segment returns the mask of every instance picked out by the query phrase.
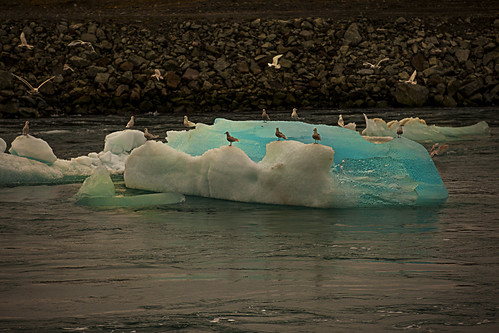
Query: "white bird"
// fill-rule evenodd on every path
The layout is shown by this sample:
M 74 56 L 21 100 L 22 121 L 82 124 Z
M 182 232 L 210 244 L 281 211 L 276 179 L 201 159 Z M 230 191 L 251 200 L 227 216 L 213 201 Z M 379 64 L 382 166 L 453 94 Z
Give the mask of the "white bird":
M 279 64 L 278 63 L 279 59 L 283 56 L 281 53 L 280 55 L 274 56 L 272 60 L 272 63 L 268 63 L 268 66 L 271 67 L 276 67 L 274 68 L 278 69 L 282 66 Z
M 63 71 L 70 70 L 73 72 L 74 72 L 74 68 L 73 70 L 69 65 L 70 64 L 65 63 L 63 66 Z
M 313 131 L 312 138 L 316 141 L 313 143 L 317 144 L 317 141 L 321 141 L 321 137 L 319 133 L 318 133 L 316 128 L 314 126 Z
M 232 146 L 232 143 L 235 142 L 239 142 L 239 139 L 236 138 L 231 136 L 227 130 L 224 134 L 226 134 L 226 138 L 228 142 L 230 142 L 229 146 Z
M 155 135 L 150 133 L 146 127 L 144 130 L 144 136 L 147 140 L 151 140 L 156 139 L 160 136 L 159 135 Z
M 297 109 L 295 108 L 293 108 L 291 116 L 291 118 L 296 119 L 300 118 L 299 117 L 297 113 Z
M 91 43 L 89 42 L 84 41 L 80 40 L 75 40 L 71 42 L 67 45 L 71 47 L 72 46 L 80 45 L 89 46 L 94 54 L 95 52 L 95 50 Z
M 266 110 L 264 109 L 262 109 L 262 118 L 264 122 L 269 121 L 270 121 L 270 118 L 266 112 Z
M 161 74 L 160 70 L 159 69 L 155 69 L 155 73 L 151 75 L 151 77 L 155 77 L 157 80 L 158 81 L 162 79 L 164 79 L 164 78 Z
M 364 62 L 363 64 L 364 66 L 368 66 L 373 69 L 375 69 L 380 68 L 380 64 L 385 61 L 389 60 L 389 58 L 384 58 L 380 60 L 375 64 L 373 64 L 369 62 Z
M 187 116 L 184 116 L 184 118 L 183 123 L 186 128 L 194 128 L 196 127 L 196 123 L 195 123 L 191 121 L 189 121 Z
M 283 133 L 279 131 L 279 128 L 276 128 L 275 135 L 278 139 L 277 139 L 279 142 L 280 138 L 284 139 L 288 139 L 287 138 Z
M 131 116 L 131 117 L 126 126 L 127 130 L 128 129 L 134 126 L 134 116 Z
M 13 76 L 17 78 L 25 84 L 31 89 L 31 90 L 27 92 L 31 94 L 35 94 L 39 93 L 39 89 L 46 83 L 51 80 L 55 78 L 55 76 L 53 76 L 43 82 L 37 87 L 36 88 L 31 85 L 31 84 L 21 77 L 17 76 L 17 75 L 12 73 Z
M 417 70 L 414 70 L 414 71 L 408 80 L 398 80 L 403 83 L 414 84 L 414 85 L 417 84 L 416 78 L 417 72 Z
M 29 133 L 29 121 L 25 121 L 25 124 L 22 130 L 22 135 L 28 135 Z
M 25 36 L 24 32 L 22 32 L 20 36 L 20 38 L 21 44 L 17 46 L 21 47 L 25 47 L 29 49 L 31 49 L 35 47 L 33 46 L 28 44 L 26 39 Z
M 349 123 L 345 125 L 344 122 L 342 115 L 341 114 L 339 115 L 338 124 L 340 127 L 348 129 L 353 130 L 355 131 L 356 127 L 356 123 L 354 122 Z

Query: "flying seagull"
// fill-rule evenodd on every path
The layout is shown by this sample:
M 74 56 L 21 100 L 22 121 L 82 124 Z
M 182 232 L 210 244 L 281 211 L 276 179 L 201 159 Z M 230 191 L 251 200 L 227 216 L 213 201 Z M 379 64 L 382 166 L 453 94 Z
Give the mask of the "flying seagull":
M 283 133 L 279 131 L 279 128 L 276 128 L 275 135 L 277 137 L 277 141 L 280 141 L 281 137 L 283 139 L 287 139 L 287 138 Z
M 74 72 L 74 68 L 73 70 L 69 65 L 70 64 L 65 63 L 63 66 L 63 71 L 70 70 L 73 72 Z
M 408 80 L 398 80 L 403 83 L 414 84 L 414 85 L 417 84 L 416 78 L 417 70 L 414 70 L 414 71 Z
M 131 116 L 131 117 L 126 126 L 127 129 L 132 128 L 134 125 L 134 116 Z
M 318 133 L 316 128 L 314 126 L 313 131 L 312 138 L 316 141 L 313 143 L 317 144 L 317 141 L 321 141 L 321 137 L 319 133 Z
M 12 75 L 21 81 L 25 84 L 30 88 L 30 91 L 27 92 L 31 94 L 35 94 L 39 93 L 39 89 L 46 83 L 51 80 L 55 78 L 55 76 L 53 76 L 43 82 L 37 87 L 36 88 L 31 85 L 31 84 L 21 77 L 20 77 L 15 74 L 11 73 Z
M 26 39 L 25 36 L 24 32 L 22 32 L 20 36 L 20 38 L 21 44 L 17 46 L 21 47 L 25 47 L 29 49 L 31 49 L 35 47 L 33 46 L 28 44 Z
M 196 127 L 196 123 L 195 123 L 191 121 L 189 121 L 187 116 L 184 116 L 184 118 L 183 123 L 186 128 L 194 128 Z
M 291 116 L 292 119 L 298 119 L 299 117 L 297 113 L 297 109 L 295 108 L 293 108 Z
M 277 55 L 273 57 L 272 62 L 273 63 L 268 63 L 268 66 L 271 67 L 276 67 L 274 68 L 278 69 L 282 66 L 279 64 L 278 63 L 279 59 L 284 55 L 281 54 L 279 55 Z
M 262 109 L 262 119 L 264 122 L 269 121 L 270 121 L 270 118 L 266 112 L 266 110 L 264 109 Z
M 151 133 L 147 131 L 149 130 L 146 127 L 144 130 L 144 136 L 147 140 L 151 140 L 156 139 L 160 136 L 152 134 Z
M 86 42 L 81 40 L 75 40 L 71 42 L 67 45 L 71 47 L 72 46 L 81 45 L 85 45 L 90 47 L 93 53 L 94 52 L 95 54 L 95 50 L 94 48 L 90 42 Z
M 239 142 L 239 139 L 235 138 L 230 135 L 228 131 L 227 131 L 223 134 L 226 134 L 226 138 L 228 142 L 230 142 L 229 146 L 232 146 L 232 143 L 235 142 Z
M 364 66 L 368 66 L 373 69 L 375 69 L 380 68 L 380 64 L 385 61 L 389 60 L 389 58 L 384 58 L 380 60 L 375 64 L 373 64 L 369 62 L 364 62 L 363 64 Z
M 161 74 L 160 70 L 159 69 L 155 69 L 155 73 L 151 75 L 151 77 L 155 77 L 157 80 L 158 81 L 162 79 L 164 79 L 164 78 Z
M 22 135 L 28 135 L 29 133 L 29 121 L 25 121 L 25 124 L 22 130 Z

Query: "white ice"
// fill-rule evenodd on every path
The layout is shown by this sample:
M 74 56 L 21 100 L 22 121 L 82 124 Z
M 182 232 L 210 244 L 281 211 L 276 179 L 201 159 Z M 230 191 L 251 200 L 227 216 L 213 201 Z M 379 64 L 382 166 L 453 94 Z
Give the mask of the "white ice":
M 4 153 L 7 147 L 7 145 L 5 141 L 5 139 L 4 141 L 1 137 L 0 140 L 0 153 Z
M 370 119 L 364 114 L 366 125 L 366 129 L 361 133 L 366 136 L 389 137 L 396 137 L 398 127 L 403 124 L 403 137 L 419 142 L 445 142 L 462 140 L 472 137 L 486 136 L 490 135 L 490 129 L 488 125 L 485 121 L 481 121 L 473 125 L 460 127 L 444 127 L 433 125 L 427 125 L 425 120 L 418 118 L 405 118 L 399 121 L 391 121 L 387 123 L 382 118 L 376 118 Z
M 34 137 L 30 135 L 20 135 L 11 143 L 11 147 L 9 151 L 12 155 L 15 155 L 39 161 L 50 165 L 54 163 L 57 159 L 51 148 L 47 142 L 42 139 Z

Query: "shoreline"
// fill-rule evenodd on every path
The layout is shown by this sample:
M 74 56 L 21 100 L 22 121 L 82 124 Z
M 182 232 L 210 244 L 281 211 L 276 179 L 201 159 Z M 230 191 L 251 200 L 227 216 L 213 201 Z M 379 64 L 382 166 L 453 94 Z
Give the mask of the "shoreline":
M 54 115 L 145 113 L 149 112 L 176 113 L 270 110 L 314 108 L 438 107 L 499 106 L 499 19 L 493 15 L 454 17 L 425 15 L 421 17 L 403 16 L 393 17 L 380 13 L 375 17 L 361 17 L 338 19 L 321 17 L 269 18 L 226 18 L 217 20 L 177 18 L 157 22 L 153 13 L 138 22 L 131 16 L 100 22 L 99 17 L 68 20 L 54 16 L 48 19 L 11 18 L 0 24 L 0 118 L 39 117 Z M 56 77 L 41 87 L 38 96 L 27 93 L 28 87 L 9 73 L 16 74 L 37 85 L 52 76 Z M 67 46 L 73 40 L 89 41 L 95 51 L 83 45 L 72 47 Z M 28 42 L 34 49 L 19 47 L 21 31 L 25 33 Z M 280 69 L 269 67 L 273 57 L 281 54 Z M 401 83 L 409 79 L 415 69 L 417 85 Z M 366 62 L 374 63 L 385 58 L 378 68 L 371 68 Z M 108 9 L 100 7 L 93 10 L 112 12 L 123 8 Z M 159 69 L 163 78 L 158 80 L 151 76 Z M 137 10 L 151 10 L 144 7 L 145 2 Z M 73 70 L 63 70 L 66 63 Z M 159 5 L 156 15 L 163 13 Z M 113 1 L 104 1 L 101 7 Z

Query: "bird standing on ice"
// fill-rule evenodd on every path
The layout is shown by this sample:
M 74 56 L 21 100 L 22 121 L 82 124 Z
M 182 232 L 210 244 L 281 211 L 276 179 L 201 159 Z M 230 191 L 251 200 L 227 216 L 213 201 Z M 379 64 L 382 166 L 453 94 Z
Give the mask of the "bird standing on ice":
M 295 108 L 293 108 L 291 116 L 292 119 L 298 119 L 299 117 L 297 113 L 297 109 Z
M 317 144 L 317 141 L 321 141 L 321 137 L 319 133 L 318 133 L 316 128 L 313 128 L 313 131 L 312 138 L 316 141 L 313 143 Z
M 273 63 L 268 63 L 268 66 L 271 67 L 275 67 L 277 69 L 281 68 L 281 66 L 282 65 L 278 64 L 279 59 L 284 55 L 281 54 L 279 55 L 277 55 L 273 57 L 272 62 Z
M 397 130 L 397 136 L 400 138 L 403 134 L 403 125 L 400 125 Z
M 131 117 L 126 126 L 127 130 L 128 129 L 134 126 L 134 116 L 131 116 Z
M 267 114 L 265 109 L 262 109 L 262 118 L 264 122 L 269 121 L 270 121 L 270 118 L 268 114 Z
M 147 140 L 151 140 L 156 139 L 160 136 L 152 134 L 151 133 L 147 131 L 149 130 L 146 127 L 144 130 L 144 136 Z
M 189 121 L 187 116 L 184 116 L 184 120 L 183 123 L 186 128 L 194 128 L 196 127 L 196 123 L 195 123 L 191 121 Z
M 29 133 L 29 121 L 26 121 L 24 126 L 22 130 L 22 135 L 26 135 L 26 137 Z
M 232 143 L 235 142 L 239 142 L 239 139 L 235 138 L 230 135 L 228 131 L 227 131 L 223 134 L 226 134 L 226 138 L 228 142 L 230 142 L 229 146 L 232 146 Z
M 288 139 L 287 138 L 283 133 L 279 131 L 279 128 L 276 128 L 275 135 L 278 138 L 277 141 L 280 141 L 280 138 L 284 139 Z

